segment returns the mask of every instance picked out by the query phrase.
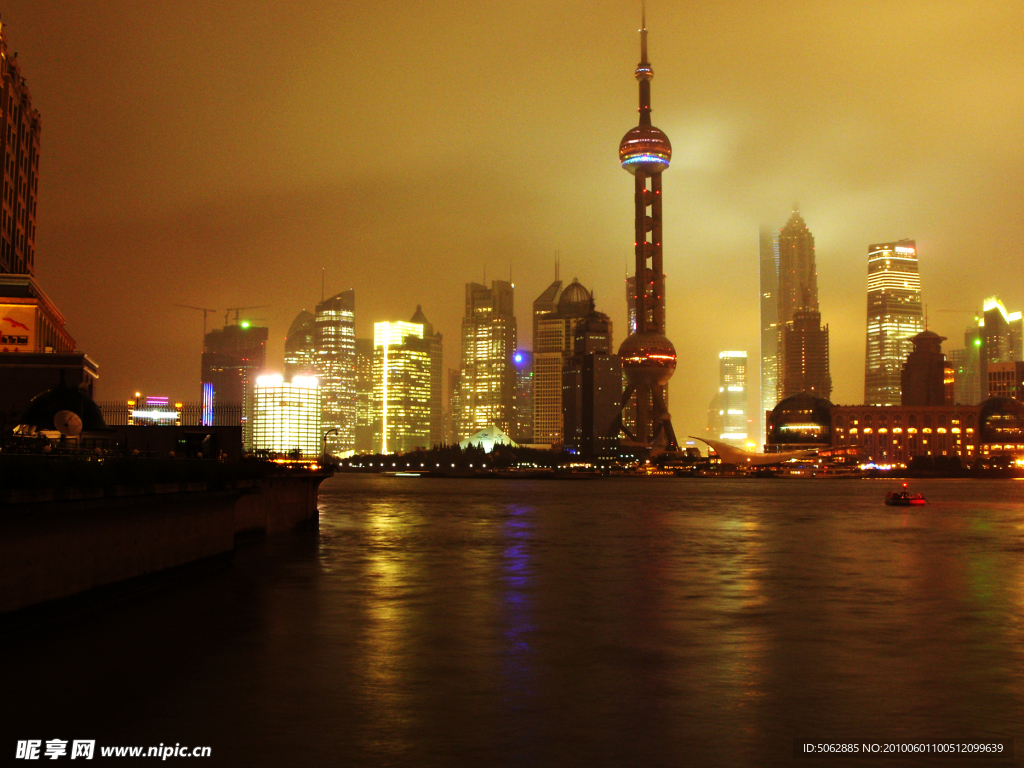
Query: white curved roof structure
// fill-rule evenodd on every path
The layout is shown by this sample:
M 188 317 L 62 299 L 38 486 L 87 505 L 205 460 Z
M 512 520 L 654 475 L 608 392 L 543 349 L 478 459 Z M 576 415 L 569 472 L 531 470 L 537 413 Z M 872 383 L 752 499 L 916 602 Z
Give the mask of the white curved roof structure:
M 719 441 L 691 436 L 692 439 L 699 440 L 710 446 L 718 455 L 723 463 L 741 466 L 765 466 L 781 464 L 791 460 L 812 458 L 818 451 L 811 450 L 777 453 L 752 453 Z

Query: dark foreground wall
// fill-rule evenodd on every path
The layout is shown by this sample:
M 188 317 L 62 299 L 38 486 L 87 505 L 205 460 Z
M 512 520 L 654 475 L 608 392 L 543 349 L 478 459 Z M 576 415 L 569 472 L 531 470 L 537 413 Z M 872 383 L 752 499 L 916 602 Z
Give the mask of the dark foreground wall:
M 147 489 L 118 489 L 122 496 L 0 505 L 0 614 L 194 562 L 233 552 L 236 533 L 253 532 L 277 533 L 317 523 L 317 489 L 327 474 L 310 474 L 239 482 L 238 487 L 211 491 L 201 484 L 152 486 Z

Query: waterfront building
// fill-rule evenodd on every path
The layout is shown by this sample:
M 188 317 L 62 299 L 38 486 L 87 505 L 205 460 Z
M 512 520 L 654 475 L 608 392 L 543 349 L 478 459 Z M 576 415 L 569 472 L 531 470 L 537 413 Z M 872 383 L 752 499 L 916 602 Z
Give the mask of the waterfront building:
M 513 416 L 516 375 L 512 358 L 516 348 L 517 330 L 514 308 L 514 287 L 510 282 L 494 280 L 489 288 L 482 284 L 470 283 L 465 286 L 465 314 L 462 321 L 461 353 L 462 357 L 459 396 L 459 438 L 474 434 L 493 424 L 506 433 L 510 430 Z
M 902 366 L 913 349 L 912 338 L 924 330 L 918 257 L 915 240 L 903 240 L 896 242 L 869 245 L 868 251 L 867 332 L 865 367 L 865 405 L 896 405 L 900 403 Z
M 900 403 L 909 406 L 929 406 L 950 405 L 954 403 L 955 397 L 952 368 L 946 364 L 945 356 L 942 352 L 941 345 L 945 338 L 931 331 L 925 330 L 911 338 L 912 350 L 907 357 L 901 373 L 901 392 Z
M 430 355 L 429 434 L 429 448 L 444 443 L 443 400 L 444 370 L 443 365 L 443 335 L 439 332 L 435 332 L 433 326 L 427 319 L 422 310 L 421 306 L 417 305 L 416 310 L 410 322 L 421 324 L 423 328 L 423 337 L 429 344 Z
M 356 420 L 354 450 L 356 454 L 372 453 L 374 445 L 374 432 L 375 416 L 373 406 L 373 367 L 374 347 L 372 338 L 357 338 L 355 342 L 356 358 Z
M 765 432 L 765 415 L 777 404 L 780 387 L 779 376 L 779 351 L 781 331 L 779 321 L 779 230 L 762 226 L 759 239 L 760 317 L 760 406 L 758 418 L 758 433 L 763 444 Z
M 339 457 L 347 457 L 354 452 L 357 416 L 356 399 L 355 301 L 353 289 L 341 292 L 319 303 L 315 310 L 315 365 L 322 401 L 322 426 L 326 433 L 326 452 Z
M 748 441 L 749 422 L 747 416 L 747 402 L 748 396 L 746 384 L 747 356 L 746 351 L 724 351 L 719 354 L 720 366 L 720 386 L 709 407 L 709 419 L 708 432 L 711 439 L 718 440 L 744 449 Z
M 375 421 L 374 451 L 384 454 L 430 448 L 431 412 L 430 398 L 432 377 L 431 338 L 424 338 L 424 325 L 420 323 L 396 322 L 374 323 L 373 388 Z
M 462 414 L 461 401 L 461 370 L 449 368 L 447 374 L 448 385 L 446 403 L 446 412 L 444 417 L 445 433 L 445 444 L 450 445 L 459 443 L 459 433 Z
M 1024 457 L 1024 404 L 1007 397 L 991 397 L 976 405 L 948 404 L 933 406 L 908 406 L 834 405 L 825 399 L 803 394 L 782 400 L 769 415 L 768 451 L 817 449 L 820 454 L 841 462 L 880 466 L 907 466 L 916 456 L 968 465 L 976 460 L 1004 456 L 1014 460 Z
M 987 367 L 987 389 L 989 397 L 1005 397 L 1024 402 L 1024 361 L 1011 361 L 989 363 Z
M 827 325 L 822 326 L 820 312 L 816 309 L 800 308 L 783 327 L 782 342 L 784 353 L 782 357 L 783 366 L 781 370 L 783 387 L 782 391 L 783 399 L 803 392 L 826 399 L 831 395 L 832 383 L 829 371 L 829 331 Z
M 288 383 L 279 375 L 264 375 L 257 378 L 254 388 L 253 429 L 254 450 L 289 456 L 294 459 L 309 459 L 319 457 L 323 448 L 321 434 L 321 395 L 316 377 L 296 375 Z
M 289 380 L 296 375 L 307 376 L 316 375 L 315 353 L 316 321 L 315 315 L 303 309 L 293 321 L 286 335 L 284 350 L 284 377 Z
M 574 338 L 577 324 L 592 311 L 592 296 L 575 278 L 572 283 L 563 290 L 559 289 L 557 302 L 552 310 L 538 314 L 538 301 L 534 305 L 533 374 L 533 443 L 540 445 L 557 445 L 563 442 L 562 417 L 562 371 L 573 351 Z M 550 287 L 541 298 L 549 295 Z
M 639 86 L 639 124 L 624 135 L 618 148 L 621 166 L 634 177 L 634 264 L 633 303 L 636 327 L 622 343 L 619 352 L 627 383 L 613 429 L 625 431 L 633 448 L 643 455 L 659 443 L 669 450 L 677 450 L 678 446 L 668 409 L 667 385 L 676 367 L 676 350 L 665 334 L 666 295 L 663 262 L 662 173 L 670 166 L 671 144 L 666 134 L 651 124 L 651 85 L 653 70 L 647 55 L 647 28 L 642 17 L 640 61 L 635 71 Z M 635 425 L 632 431 L 625 424 L 621 410 L 631 403 L 635 405 Z
M 620 358 L 613 351 L 612 322 L 608 316 L 593 309 L 575 324 L 573 339 L 573 354 L 567 361 L 562 373 L 562 397 L 564 445 L 566 451 L 587 461 L 611 462 L 617 458 L 619 443 L 618 430 L 613 427 L 621 408 L 622 380 L 622 366 Z

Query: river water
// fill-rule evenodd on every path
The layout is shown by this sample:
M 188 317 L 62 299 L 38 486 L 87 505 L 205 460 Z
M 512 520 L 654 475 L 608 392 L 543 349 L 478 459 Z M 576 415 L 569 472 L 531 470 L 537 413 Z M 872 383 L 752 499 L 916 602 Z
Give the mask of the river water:
M 1024 482 L 939 479 L 915 484 L 931 501 L 925 508 L 889 508 L 882 501 L 892 481 L 816 480 L 607 479 L 592 481 L 453 480 L 352 475 L 333 478 L 322 486 L 320 534 L 285 535 L 242 547 L 230 567 L 4 644 L 3 750 L 19 739 L 96 739 L 98 744 L 209 744 L 214 755 L 202 765 L 335 766 L 641 766 L 842 765 L 846 760 L 794 759 L 793 741 L 975 742 L 1019 738 L 1024 720 Z M 911 758 L 898 764 L 955 764 Z

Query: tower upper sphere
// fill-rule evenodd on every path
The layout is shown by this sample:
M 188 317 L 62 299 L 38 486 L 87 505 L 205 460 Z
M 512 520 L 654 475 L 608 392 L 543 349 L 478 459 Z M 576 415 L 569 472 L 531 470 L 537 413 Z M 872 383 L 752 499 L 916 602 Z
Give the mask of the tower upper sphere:
M 627 132 L 620 143 L 619 154 L 622 167 L 634 175 L 640 170 L 649 175 L 660 173 L 669 167 L 672 149 L 668 137 L 659 129 L 650 125 L 640 125 Z

